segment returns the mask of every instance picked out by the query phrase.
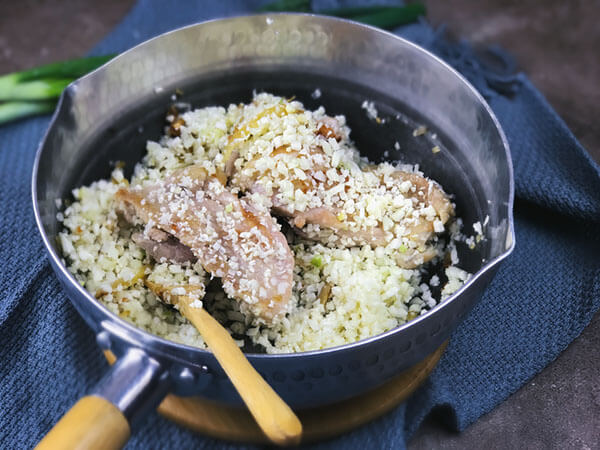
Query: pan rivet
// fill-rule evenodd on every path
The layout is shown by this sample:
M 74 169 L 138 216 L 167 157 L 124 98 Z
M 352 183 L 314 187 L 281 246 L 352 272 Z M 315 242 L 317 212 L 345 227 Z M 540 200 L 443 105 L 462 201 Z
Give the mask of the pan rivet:
M 96 336 L 96 340 L 98 345 L 104 350 L 109 350 L 111 346 L 110 334 L 106 331 L 100 331 Z
M 180 382 L 191 385 L 195 383 L 196 379 L 196 376 L 189 368 L 185 367 L 179 371 L 178 377 Z

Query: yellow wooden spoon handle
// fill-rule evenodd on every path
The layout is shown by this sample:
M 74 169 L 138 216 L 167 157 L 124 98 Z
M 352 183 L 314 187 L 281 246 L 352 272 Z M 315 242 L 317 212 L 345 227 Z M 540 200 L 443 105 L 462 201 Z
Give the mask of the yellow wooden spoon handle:
M 267 437 L 272 441 L 280 445 L 290 445 L 299 443 L 302 432 L 302 424 L 291 409 L 265 381 L 249 362 L 226 329 L 204 309 L 189 306 L 189 299 L 184 296 L 179 296 L 179 310 L 198 330 L 242 398 L 254 418 Z
M 110 450 L 121 449 L 127 441 L 130 435 L 130 428 L 127 420 L 116 406 L 103 398 L 96 396 L 87 396 L 80 399 L 60 420 L 38 444 L 35 450 L 53 450 L 57 449 L 66 450 L 82 449 L 99 450 Z

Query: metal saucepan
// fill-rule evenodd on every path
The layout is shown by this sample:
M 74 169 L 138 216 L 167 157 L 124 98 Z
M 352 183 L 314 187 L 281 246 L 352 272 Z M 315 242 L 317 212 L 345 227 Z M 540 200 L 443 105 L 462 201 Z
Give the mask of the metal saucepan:
M 507 141 L 487 103 L 462 76 L 429 52 L 392 34 L 344 20 L 301 14 L 271 14 L 211 21 L 170 32 L 133 48 L 66 89 L 37 155 L 33 172 L 33 201 L 36 220 L 53 268 L 74 305 L 96 335 L 99 346 L 114 353 L 119 359 L 91 393 L 109 401 L 133 426 L 170 391 L 179 395 L 198 395 L 230 404 L 241 404 L 241 400 L 210 351 L 173 343 L 144 332 L 114 315 L 78 284 L 64 265 L 55 241 L 61 225 L 57 220 L 56 199 L 68 198 L 72 189 L 109 175 L 112 161 L 124 160 L 130 168 L 142 157 L 147 139 L 157 139 L 163 131 L 164 116 L 176 88 L 184 92 L 183 100 L 197 107 L 250 100 L 254 89 L 287 96 L 295 95 L 310 109 L 323 104 L 329 114 L 345 114 L 359 149 L 372 160 L 392 159 L 417 164 L 456 198 L 457 210 L 466 226 L 489 217 L 484 239 L 474 250 L 459 248 L 461 267 L 474 274 L 457 293 L 425 314 L 400 327 L 359 342 L 319 351 L 278 355 L 247 353 L 248 359 L 289 405 L 296 409 L 314 407 L 346 399 L 371 389 L 418 362 L 441 345 L 478 299 L 514 245 L 512 210 L 513 198 L 513 174 Z M 369 120 L 361 106 L 365 100 L 373 101 L 385 123 Z M 438 137 L 412 138 L 416 125 L 424 125 Z M 442 151 L 434 155 L 432 145 L 441 145 Z M 322 96 L 311 95 L 318 88 Z

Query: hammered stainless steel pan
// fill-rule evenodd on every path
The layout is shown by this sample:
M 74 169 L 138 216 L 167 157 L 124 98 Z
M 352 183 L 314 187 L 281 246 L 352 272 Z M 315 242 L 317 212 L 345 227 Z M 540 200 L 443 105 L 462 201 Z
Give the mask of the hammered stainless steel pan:
M 299 409 L 332 403 L 367 391 L 424 358 L 446 340 L 464 315 L 472 308 L 514 245 L 512 216 L 513 178 L 508 144 L 492 111 L 475 89 L 453 69 L 420 47 L 388 33 L 347 21 L 310 15 L 281 14 L 233 18 L 207 22 L 170 32 L 133 48 L 67 88 L 40 147 L 33 172 L 33 201 L 37 223 L 53 268 L 72 302 L 96 335 L 99 347 L 111 350 L 119 359 L 92 393 L 113 403 L 133 425 L 169 392 L 185 395 L 198 395 L 234 405 L 242 402 L 210 352 L 161 339 L 138 329 L 113 314 L 77 283 L 65 266 L 55 240 L 60 227 L 55 199 L 68 198 L 73 188 L 109 175 L 113 161 L 124 160 L 129 168 L 142 157 L 147 139 L 157 139 L 163 131 L 164 116 L 176 88 L 193 107 L 248 101 L 255 89 L 296 97 L 312 108 L 324 104 L 329 114 L 346 114 L 357 147 L 372 160 L 390 159 L 419 164 L 423 170 L 456 197 L 457 211 L 467 225 L 489 218 L 484 241 L 474 250 L 459 248 L 462 267 L 474 274 L 457 293 L 425 314 L 399 328 L 359 342 L 325 350 L 283 355 L 248 353 L 249 360 L 290 406 Z M 383 123 L 369 120 L 361 106 L 365 100 L 374 102 Z M 425 125 L 437 138 L 428 133 L 419 140 L 411 135 L 417 125 Z M 433 154 L 431 146 L 439 144 L 443 151 Z

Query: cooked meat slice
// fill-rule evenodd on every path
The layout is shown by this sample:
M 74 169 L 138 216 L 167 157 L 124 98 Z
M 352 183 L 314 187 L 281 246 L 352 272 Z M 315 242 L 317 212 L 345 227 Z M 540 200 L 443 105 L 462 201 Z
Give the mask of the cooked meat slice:
M 230 193 L 216 178 L 208 176 L 202 167 L 191 166 L 173 174 L 162 183 L 143 188 L 139 186 L 119 190 L 116 195 L 121 210 L 129 214 L 133 212 L 142 223 L 162 230 L 174 236 L 184 245 L 189 247 L 205 269 L 213 275 L 221 278 L 224 290 L 231 297 L 239 300 L 242 311 L 249 312 L 267 322 L 278 320 L 289 311 L 290 307 L 294 260 L 285 238 L 279 230 L 279 226 L 266 210 L 261 209 L 244 198 L 240 198 Z
M 401 182 L 408 181 L 415 187 L 415 191 L 409 190 L 407 195 L 417 199 L 419 201 L 432 206 L 435 210 L 441 221 L 445 224 L 454 214 L 453 206 L 448 197 L 438 184 L 416 173 L 401 171 L 395 171 L 390 174 L 390 177 Z
M 250 139 L 262 135 L 268 129 L 263 122 L 271 116 L 280 117 L 287 115 L 286 105 L 282 104 L 277 104 L 260 112 L 254 116 L 240 122 L 232 131 L 229 135 L 227 144 L 223 152 L 224 170 L 225 174 L 230 177 L 235 173 L 236 169 L 235 164 L 240 156 L 240 150 L 246 143 Z
M 317 133 L 322 136 L 326 138 L 334 137 L 333 138 L 340 142 L 343 137 L 342 127 L 338 120 L 334 118 L 329 116 L 325 116 L 319 121 L 317 125 L 318 129 Z
M 434 258 L 438 252 L 430 241 L 440 230 L 435 227 L 436 220 L 443 226 L 454 214 L 453 206 L 448 197 L 437 184 L 416 173 L 400 171 L 392 171 L 387 181 L 382 178 L 379 194 L 395 190 L 405 191 L 404 197 L 412 200 L 413 213 L 404 217 L 401 223 L 401 233 L 384 230 L 383 219 L 394 211 L 384 211 L 376 226 L 362 227 L 353 227 L 354 217 L 332 207 L 319 207 L 291 215 L 286 208 L 276 208 L 275 212 L 288 217 L 293 217 L 291 224 L 306 238 L 328 244 L 347 246 L 359 245 L 386 246 L 397 238 L 404 239 L 405 243 L 399 245 L 396 259 L 402 268 L 414 268 Z M 426 210 L 430 205 L 435 212 L 434 216 L 418 214 L 419 210 Z M 410 187 L 404 186 L 400 190 L 398 185 L 407 181 Z
M 150 228 L 146 233 L 148 238 L 151 240 L 158 242 L 164 242 L 168 240 L 170 236 L 169 234 L 157 228 Z
M 150 257 L 159 262 L 168 261 L 178 264 L 182 264 L 188 262 L 194 263 L 197 259 L 194 255 L 190 248 L 180 243 L 175 237 L 155 228 L 151 228 L 147 234 L 137 232 L 132 235 L 132 240 L 138 245 L 145 250 Z M 158 239 L 152 237 L 152 235 L 156 236 L 158 232 L 165 236 Z
M 254 110 L 253 116 L 245 117 L 230 135 L 225 157 L 227 167 L 235 167 L 229 182 L 243 191 L 259 195 L 268 199 L 273 213 L 288 220 L 298 234 L 306 238 L 330 245 L 347 247 L 366 245 L 396 248 L 400 266 L 413 268 L 433 258 L 436 253 L 432 240 L 453 214 L 452 204 L 439 186 L 418 173 L 396 170 L 390 165 L 366 166 L 348 140 L 348 131 L 338 119 L 327 116 L 316 116 L 289 102 L 283 102 Z
M 388 242 L 385 231 L 378 227 L 369 227 L 365 229 L 353 230 L 348 229 L 348 222 L 340 220 L 341 211 L 334 208 L 320 207 L 307 210 L 303 212 L 298 212 L 291 214 L 285 208 L 275 207 L 271 210 L 277 215 L 284 217 L 291 217 L 290 224 L 298 234 L 307 239 L 317 241 L 325 244 L 329 243 L 345 247 L 350 247 L 358 245 L 385 246 Z M 306 225 L 315 225 L 312 227 L 306 227 Z

